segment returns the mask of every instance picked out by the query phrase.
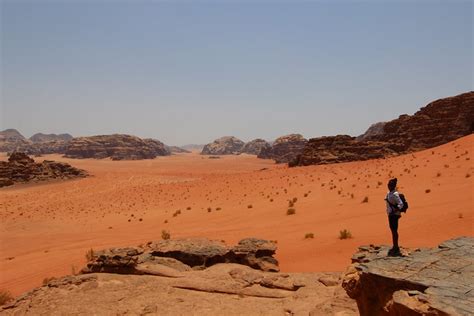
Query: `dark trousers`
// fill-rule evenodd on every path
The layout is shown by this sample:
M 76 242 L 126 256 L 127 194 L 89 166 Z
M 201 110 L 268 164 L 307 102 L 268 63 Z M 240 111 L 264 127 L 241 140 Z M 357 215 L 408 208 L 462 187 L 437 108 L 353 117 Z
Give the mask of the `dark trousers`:
M 388 216 L 390 231 L 391 229 L 392 235 L 393 247 L 394 249 L 398 249 L 399 248 L 398 243 L 398 223 L 401 216 L 397 215 L 390 215 Z

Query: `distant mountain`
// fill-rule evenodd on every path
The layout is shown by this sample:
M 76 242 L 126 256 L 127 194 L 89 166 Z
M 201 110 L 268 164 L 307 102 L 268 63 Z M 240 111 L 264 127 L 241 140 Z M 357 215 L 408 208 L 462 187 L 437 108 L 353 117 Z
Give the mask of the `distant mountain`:
M 165 145 L 166 149 L 171 153 L 173 154 L 178 153 L 189 153 L 191 152 L 187 150 L 182 148 L 183 147 L 173 146 L 169 146 Z
M 205 145 L 203 144 L 186 144 L 188 145 L 180 146 L 179 147 L 188 151 L 197 151 L 201 152 Z
M 293 160 L 301 153 L 307 142 L 307 140 L 300 134 L 290 134 L 278 138 L 273 142 L 271 146 L 267 146 L 262 149 L 258 155 L 258 158 L 268 159 L 272 159 L 279 163 L 287 163 Z
M 235 137 L 231 136 L 224 136 L 204 146 L 201 153 L 203 155 L 227 155 L 240 154 L 243 147 L 245 143 L 239 139 Z
M 35 134 L 29 138 L 32 142 L 36 143 L 41 142 L 60 141 L 65 141 L 67 142 L 73 139 L 73 136 L 69 134 L 65 133 L 66 134 L 49 134 L 37 133 Z
M 7 129 L 0 132 L 0 152 L 24 151 L 31 145 L 31 142 L 28 140 L 20 133 L 15 129 Z

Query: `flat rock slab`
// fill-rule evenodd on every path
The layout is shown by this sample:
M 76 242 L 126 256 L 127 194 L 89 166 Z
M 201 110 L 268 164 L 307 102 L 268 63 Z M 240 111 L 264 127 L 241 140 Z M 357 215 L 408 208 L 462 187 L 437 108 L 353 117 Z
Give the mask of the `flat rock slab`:
M 406 255 L 399 257 L 387 257 L 388 247 L 384 246 L 368 246 L 360 247 L 358 252 L 352 257 L 353 263 L 348 269 L 344 277 L 343 286 L 350 297 L 356 299 L 361 315 L 426 315 L 472 315 L 474 308 L 474 237 L 461 237 L 456 239 L 445 241 L 436 248 L 411 250 Z
M 181 272 L 182 278 L 173 278 L 150 275 L 133 275 L 98 273 L 70 276 L 51 281 L 46 285 L 33 290 L 0 309 L 1 315 L 217 315 L 357 315 L 357 307 L 354 301 L 347 296 L 340 286 L 325 286 L 316 280 L 322 277 L 338 277 L 330 273 L 295 273 L 289 274 L 265 272 L 241 265 L 225 263 L 215 265 L 205 270 Z

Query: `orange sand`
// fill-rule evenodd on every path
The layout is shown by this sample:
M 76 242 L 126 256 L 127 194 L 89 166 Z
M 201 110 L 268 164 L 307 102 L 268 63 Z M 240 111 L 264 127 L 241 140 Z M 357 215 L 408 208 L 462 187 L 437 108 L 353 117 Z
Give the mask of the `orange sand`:
M 202 236 L 224 240 L 231 245 L 242 238 L 253 236 L 278 241 L 277 255 L 282 271 L 342 271 L 350 262 L 350 257 L 359 245 L 391 242 L 385 210 L 384 198 L 389 173 L 399 178 L 400 191 L 405 193 L 410 203 L 410 209 L 400 222 L 400 244 L 406 247 L 434 246 L 442 240 L 461 235 L 473 235 L 473 152 L 474 134 L 430 150 L 389 159 L 321 166 L 291 168 L 247 155 L 223 157 L 219 159 L 211 159 L 195 154 L 184 154 L 147 161 L 74 160 L 52 155 L 43 158 L 67 162 L 89 171 L 93 176 L 85 179 L 33 185 L 21 185 L 0 189 L 0 263 L 1 267 L 0 288 L 8 289 L 15 295 L 39 285 L 44 278 L 69 274 L 80 269 L 85 263 L 85 254 L 88 249 L 134 245 L 161 238 L 161 231 L 166 228 L 173 237 Z M 343 229 L 351 230 L 354 239 L 338 240 L 339 231 Z M 287 216 L 288 200 L 296 197 L 295 215 Z M 314 233 L 314 239 L 304 239 L 305 233 Z M 366 195 L 369 203 L 360 203 Z M 175 210 L 182 213 L 173 218 Z

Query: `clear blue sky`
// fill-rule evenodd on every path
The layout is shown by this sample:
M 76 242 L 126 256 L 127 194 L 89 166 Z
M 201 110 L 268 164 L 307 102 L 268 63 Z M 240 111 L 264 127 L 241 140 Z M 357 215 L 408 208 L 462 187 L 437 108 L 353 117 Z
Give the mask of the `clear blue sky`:
M 233 135 L 246 140 L 258 137 L 270 139 L 297 131 L 307 137 L 338 134 L 360 135 L 371 123 L 392 119 L 403 113 L 411 114 L 432 100 L 473 90 L 473 3 L 469 1 L 336 1 L 174 1 L 43 1 L 1 0 L 1 86 L 0 129 L 15 128 L 28 137 L 35 132 L 61 133 L 68 132 L 76 136 L 119 132 L 157 138 L 169 144 L 206 143 L 220 136 Z

